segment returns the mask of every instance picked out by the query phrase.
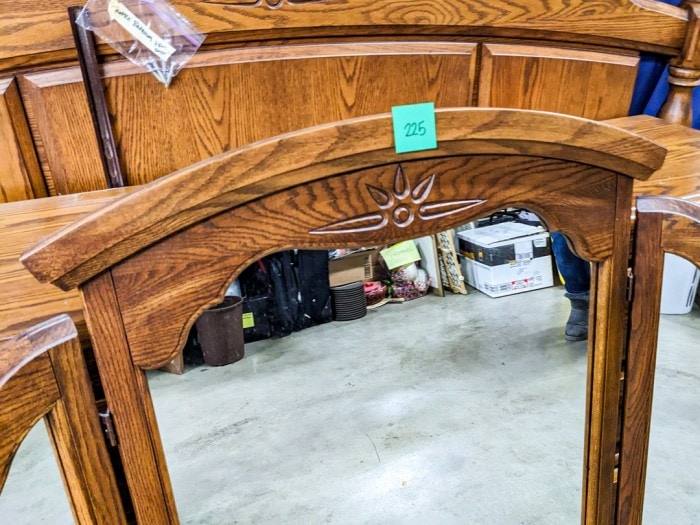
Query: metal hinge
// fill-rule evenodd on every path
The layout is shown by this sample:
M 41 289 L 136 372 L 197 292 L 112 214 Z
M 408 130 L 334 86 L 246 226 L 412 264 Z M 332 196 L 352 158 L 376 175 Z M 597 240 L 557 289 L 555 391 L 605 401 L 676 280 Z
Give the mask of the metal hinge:
M 114 426 L 112 415 L 109 409 L 104 412 L 98 412 L 102 427 L 108 442 L 110 446 L 114 447 L 118 447 L 118 442 L 117 437 Z
M 634 281 L 634 276 L 632 268 L 627 268 L 627 285 L 626 294 L 627 302 L 632 302 L 633 297 Z

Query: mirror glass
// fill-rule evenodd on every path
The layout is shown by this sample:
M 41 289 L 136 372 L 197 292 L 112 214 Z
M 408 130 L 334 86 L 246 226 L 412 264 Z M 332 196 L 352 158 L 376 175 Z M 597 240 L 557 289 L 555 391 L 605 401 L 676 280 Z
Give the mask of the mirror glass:
M 665 257 L 660 321 L 647 470 L 643 515 L 645 524 L 666 524 L 670 520 L 675 523 L 695 523 L 700 515 L 700 457 L 697 451 L 700 440 L 700 359 L 698 355 L 700 332 L 700 308 L 692 301 L 700 276 L 700 271 L 691 262 L 667 253 Z
M 40 420 L 28 434 L 20 446 L 12 463 L 7 480 L 0 496 L 0 522 L 15 525 L 46 523 L 71 525 L 74 521 L 44 422 Z
M 570 308 L 561 285 L 495 298 L 469 287 L 467 295 L 445 292 L 444 298 L 433 294 L 372 309 L 360 319 L 323 324 L 284 336 L 245 344 L 245 358 L 226 366 L 188 366 L 181 376 L 155 371 L 148 374 L 181 522 L 185 523 L 216 523 L 233 516 L 242 523 L 319 522 L 351 523 L 576 523 L 580 518 L 587 362 L 587 342 L 566 342 L 563 334 Z

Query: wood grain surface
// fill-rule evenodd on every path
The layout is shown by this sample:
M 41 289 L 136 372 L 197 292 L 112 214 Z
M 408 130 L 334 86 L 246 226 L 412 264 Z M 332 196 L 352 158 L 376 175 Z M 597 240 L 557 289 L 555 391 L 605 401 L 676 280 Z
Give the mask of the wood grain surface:
M 610 201 L 616 187 L 616 175 L 601 169 L 575 163 L 528 157 L 479 155 L 475 157 L 463 157 L 392 164 L 317 181 L 277 193 L 193 226 L 150 247 L 113 269 L 118 298 L 134 363 L 145 369 L 160 367 L 177 355 L 185 341 L 190 327 L 205 308 L 220 301 L 228 285 L 240 271 L 263 254 L 289 248 L 318 249 L 349 245 L 360 246 L 380 245 L 437 233 L 513 204 L 533 210 L 543 217 L 551 228 L 567 232 L 580 253 L 595 261 L 610 257 L 615 219 Z M 576 192 L 569 191 L 572 181 L 577 181 Z
M 637 199 L 636 242 L 634 257 L 634 297 L 631 314 L 627 363 L 623 426 L 621 444 L 619 504 L 617 516 L 618 522 L 638 525 L 642 523 L 645 482 L 653 397 L 664 260 L 664 252 L 674 253 L 700 266 L 700 204 L 667 197 L 645 197 Z
M 606 124 L 548 113 L 516 110 L 448 109 L 437 111 L 439 149 L 402 155 L 395 155 L 389 115 L 382 115 L 311 128 L 240 148 L 160 179 L 107 206 L 30 250 L 24 259 L 36 271 L 68 287 L 81 283 L 86 317 L 108 402 L 114 412 L 122 459 L 138 520 L 151 524 L 177 522 L 177 514 L 143 368 L 162 366 L 179 352 L 185 332 L 198 313 L 221 298 L 228 284 L 251 260 L 280 249 L 380 244 L 434 233 L 492 211 L 513 205 L 525 206 L 541 214 L 551 227 L 566 232 L 580 253 L 597 261 L 592 311 L 595 334 L 591 338 L 583 522 L 601 525 L 609 523 L 615 506 L 613 484 L 619 404 L 619 377 L 624 339 L 625 281 L 629 241 L 633 177 L 646 178 L 663 163 L 666 151 L 655 143 Z
M 587 460 L 584 471 L 584 508 L 586 512 L 582 522 L 588 524 L 603 524 L 614 523 L 615 510 L 615 476 L 620 410 L 620 376 L 626 339 L 626 322 L 628 306 L 626 295 L 626 281 L 629 258 L 631 227 L 630 208 L 632 204 L 632 179 L 617 177 L 615 216 L 611 257 L 593 267 L 595 275 L 592 280 L 589 320 L 590 325 L 588 351 L 589 366 L 587 403 L 589 407 L 586 432 L 586 448 Z
M 11 336 L 41 321 L 62 313 L 69 313 L 81 331 L 81 338 L 87 339 L 80 297 L 76 291 L 64 292 L 52 286 L 39 283 L 19 261 L 21 253 L 46 236 L 128 193 L 131 189 L 115 189 L 91 194 L 73 195 L 0 204 L 0 229 L 3 233 L 3 241 L 0 245 L 0 338 Z
M 238 0 L 174 0 L 173 5 L 213 41 L 249 39 L 254 35 L 265 34 L 267 38 L 287 38 L 297 36 L 399 34 L 407 32 L 517 36 L 539 34 L 565 40 L 596 42 L 604 45 L 615 44 L 633 49 L 657 50 L 672 54 L 683 46 L 687 17 L 685 10 L 650 0 L 602 0 L 594 3 L 559 0 L 497 0 L 475 4 L 452 0 L 426 0 L 398 5 L 392 0 L 368 0 L 324 1 L 300 4 L 279 2 L 281 8 L 270 10 L 269 3 L 245 7 Z M 65 9 L 71 4 L 61 0 L 49 3 L 39 0 L 28 0 L 20 3 L 1 0 L 0 8 L 0 69 L 35 63 L 65 55 L 74 48 Z
M 429 42 L 419 43 L 395 43 L 306 45 L 219 51 L 199 55 L 192 66 L 181 73 L 169 89 L 158 94 L 158 103 L 149 103 L 149 94 L 161 91 L 155 78 L 148 74 L 108 76 L 105 80 L 107 98 L 124 173 L 129 185 L 143 184 L 213 156 L 260 140 L 312 126 L 357 117 L 388 112 L 392 106 L 431 101 L 438 107 L 467 107 L 472 105 L 476 64 L 474 44 Z M 104 68 L 109 75 L 111 67 Z
M 698 153 L 700 146 L 700 131 L 645 115 L 608 120 L 607 123 L 641 135 L 666 148 L 668 153 L 661 168 L 645 181 L 636 180 L 634 184 L 634 195 L 664 195 L 676 197 L 684 197 L 700 193 L 700 157 Z
M 664 219 L 664 231 L 671 229 L 675 232 L 673 236 L 664 236 L 662 246 L 665 252 L 671 253 L 677 255 L 693 262 L 700 267 L 700 229 L 697 218 L 692 219 L 685 217 L 670 217 L 666 216 Z
M 46 352 L 51 348 L 67 341 L 77 336 L 77 330 L 74 324 L 67 315 L 63 314 L 41 323 L 33 325 L 22 332 L 2 339 L 1 343 L 3 350 L 0 354 L 0 388 L 8 381 L 25 365 L 41 354 Z
M 143 388 L 144 372 L 133 366 L 110 273 L 106 271 L 81 289 L 86 308 L 85 315 L 93 343 L 94 351 L 108 404 L 112 413 L 119 444 L 119 451 L 138 523 L 154 525 L 179 523 L 160 440 L 152 413 L 152 401 L 148 390 Z
M 126 422 L 132 455 L 122 459 L 143 478 L 130 484 L 136 505 L 158 505 L 154 480 L 168 480 L 156 441 L 157 431 L 141 369 L 162 366 L 178 352 L 188 328 L 205 307 L 220 301 L 229 283 L 247 264 L 266 253 L 292 247 L 309 248 L 344 247 L 391 242 L 433 233 L 512 204 L 535 210 L 553 227 L 567 233 L 580 252 L 599 260 L 592 306 L 595 335 L 590 341 L 591 371 L 588 393 L 587 457 L 583 522 L 601 525 L 609 523 L 614 509 L 613 484 L 619 404 L 619 376 L 624 338 L 625 282 L 629 241 L 632 179 L 606 170 L 576 162 L 507 154 L 402 161 L 360 170 L 312 180 L 264 196 L 198 223 L 156 242 L 82 285 L 88 321 L 99 361 L 115 368 L 115 340 L 119 342 L 119 370 L 103 371 L 106 390 L 123 404 L 120 420 Z M 155 457 L 151 457 L 145 435 L 150 435 Z
M 27 108 L 31 126 L 46 183 L 52 195 L 61 195 L 99 190 L 107 188 L 104 176 L 98 168 L 101 164 L 97 140 L 94 131 L 85 92 L 82 82 L 70 83 L 63 82 L 62 77 L 65 71 L 60 70 L 20 76 L 20 85 L 28 103 Z
M 34 326 L 27 331 L 0 343 L 0 478 L 0 490 L 4 484 L 12 459 L 23 439 L 38 420 L 44 417 L 76 524 L 87 525 L 113 525 L 127 522 L 125 516 L 97 414 L 96 404 L 74 324 L 66 314 Z
M 627 116 L 637 73 L 638 57 L 607 53 L 529 45 L 501 44 L 483 44 L 479 90 L 479 106 L 542 110 L 568 114 L 596 120 Z
M 472 105 L 476 64 L 474 44 L 442 42 L 372 43 L 270 46 L 198 53 L 167 90 L 150 74 L 124 60 L 104 66 L 104 85 L 122 171 L 129 185 L 143 184 L 223 152 L 263 139 L 315 125 L 356 117 L 386 112 L 395 105 L 432 101 L 439 107 L 464 107 Z M 43 169 L 55 193 L 76 193 L 104 188 L 105 184 L 94 165 L 100 159 L 78 66 L 29 74 L 22 77 L 23 87 L 31 106 L 33 129 L 38 140 Z M 60 132 L 70 127 L 70 134 Z
M 292 186 L 369 166 L 406 160 L 470 154 L 534 155 L 585 163 L 640 178 L 646 178 L 661 165 L 666 152 L 663 148 L 641 137 L 601 123 L 543 112 L 483 109 L 451 109 L 436 111 L 439 149 L 402 155 L 394 153 L 390 115 L 361 118 L 299 131 L 228 152 L 144 186 L 130 196 L 105 208 L 56 235 L 47 239 L 24 254 L 22 261 L 40 280 L 53 282 L 66 289 L 74 287 L 133 253 L 175 232 L 215 214 Z
M 654 389 L 654 376 L 656 369 L 656 348 L 659 326 L 659 310 L 661 303 L 661 270 L 656 269 L 663 267 L 664 255 L 661 246 L 661 227 L 662 219 L 660 215 L 651 214 L 636 221 L 636 244 L 634 256 L 634 300 L 630 317 L 630 323 L 623 413 L 624 417 L 621 439 L 620 470 L 617 516 L 619 523 L 641 524 L 646 472 L 646 458 L 651 420 L 651 405 Z
M 387 111 L 391 106 L 431 100 L 439 107 L 463 107 L 475 104 L 479 50 L 475 43 L 435 41 L 353 42 L 338 43 L 288 44 L 199 52 L 167 91 L 151 75 L 127 61 L 108 62 L 103 68 L 104 82 L 122 171 L 130 185 L 143 184 L 225 151 L 300 128 Z M 479 105 L 552 111 L 598 119 L 616 117 L 626 114 L 639 58 L 629 55 L 552 47 L 548 45 L 482 44 L 479 78 Z M 107 185 L 94 167 L 100 157 L 78 66 L 21 74 L 19 78 L 41 167 L 51 195 L 99 190 Z
M 46 196 L 46 189 L 34 148 L 31 135 L 22 104 L 16 82 L 13 78 L 0 79 L 0 202 L 9 202 Z
M 1 408 L 0 420 L 3 431 L 0 437 L 0 489 L 4 486 L 12 460 L 25 436 L 40 419 L 53 408 L 60 395 L 56 384 L 48 355 L 43 355 L 16 372 L 13 376 L 13 380 L 8 380 L 6 385 L 0 391 Z M 12 405 L 13 411 L 5 410 Z

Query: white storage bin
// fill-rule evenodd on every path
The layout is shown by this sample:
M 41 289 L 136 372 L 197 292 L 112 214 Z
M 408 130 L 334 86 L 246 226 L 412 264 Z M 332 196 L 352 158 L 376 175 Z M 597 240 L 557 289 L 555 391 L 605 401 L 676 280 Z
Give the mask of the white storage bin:
M 673 254 L 665 253 L 664 264 L 661 300 L 661 314 L 685 314 L 691 311 L 700 279 L 700 270 L 693 264 L 687 260 Z

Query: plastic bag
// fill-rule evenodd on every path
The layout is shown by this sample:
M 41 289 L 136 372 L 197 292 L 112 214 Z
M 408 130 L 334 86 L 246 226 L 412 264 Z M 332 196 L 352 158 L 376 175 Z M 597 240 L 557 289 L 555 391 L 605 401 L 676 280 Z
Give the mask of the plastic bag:
M 178 12 L 165 0 L 89 0 L 77 17 L 76 22 L 85 29 L 92 31 L 108 44 L 132 62 L 150 72 L 166 87 L 196 52 L 206 36 L 199 33 L 192 23 Z

